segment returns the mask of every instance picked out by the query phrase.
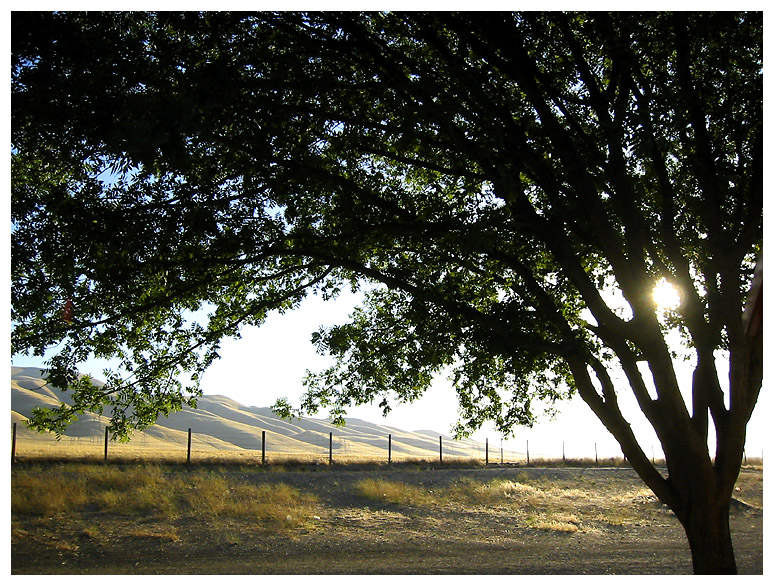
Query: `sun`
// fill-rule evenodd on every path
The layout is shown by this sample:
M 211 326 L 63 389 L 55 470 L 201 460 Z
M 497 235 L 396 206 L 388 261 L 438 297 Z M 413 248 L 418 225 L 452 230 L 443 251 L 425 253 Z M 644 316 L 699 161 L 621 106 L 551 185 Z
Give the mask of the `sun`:
M 675 287 L 665 280 L 662 279 L 653 289 L 652 293 L 652 297 L 658 308 L 668 310 L 675 310 L 680 304 L 680 296 L 679 292 Z

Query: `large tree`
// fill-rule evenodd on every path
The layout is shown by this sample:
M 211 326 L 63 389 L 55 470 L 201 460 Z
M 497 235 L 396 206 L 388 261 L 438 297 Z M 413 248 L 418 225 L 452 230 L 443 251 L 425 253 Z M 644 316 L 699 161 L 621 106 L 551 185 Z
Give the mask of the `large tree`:
M 310 375 L 302 409 L 329 407 L 338 420 L 353 403 L 408 401 L 420 395 L 439 371 L 451 369 L 460 404 L 462 432 L 491 419 L 502 432 L 531 423 L 542 406 L 577 392 L 615 437 L 634 469 L 685 526 L 696 573 L 736 571 L 728 517 L 732 492 L 742 461 L 746 428 L 762 384 L 762 330 L 745 317 L 756 259 L 762 259 L 762 14 L 398 13 L 108 13 L 14 13 L 12 20 L 12 351 L 41 354 L 52 348 L 49 380 L 74 392 L 74 405 L 37 413 L 32 425 L 60 432 L 81 411 L 109 408 L 115 435 L 124 435 L 197 398 L 199 376 L 217 356 L 218 342 L 248 324 L 260 324 L 270 310 L 290 310 L 311 291 L 333 298 L 342 287 L 366 287 L 365 300 L 347 323 L 312 335 L 319 348 L 337 358 L 334 368 Z M 667 474 L 650 463 L 619 406 L 619 393 L 631 393 L 662 443 Z M 78 365 L 93 356 L 119 359 L 102 389 L 77 375 Z M 678 308 L 659 308 L 650 293 L 663 280 L 681 293 Z M 686 354 L 693 371 L 692 388 L 680 388 L 674 367 Z M 718 372 L 718 352 L 729 356 L 729 372 Z

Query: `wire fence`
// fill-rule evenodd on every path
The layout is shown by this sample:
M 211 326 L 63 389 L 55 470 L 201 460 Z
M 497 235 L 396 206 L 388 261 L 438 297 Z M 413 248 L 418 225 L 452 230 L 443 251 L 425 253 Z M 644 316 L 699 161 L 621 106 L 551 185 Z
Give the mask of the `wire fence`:
M 42 458 L 122 460 L 146 460 L 195 463 L 223 460 L 257 464 L 271 464 L 291 461 L 321 463 L 385 462 L 435 461 L 441 464 L 463 461 L 476 461 L 486 464 L 529 464 L 545 460 L 580 460 L 588 464 L 620 464 L 625 462 L 623 457 L 598 454 L 596 444 L 590 445 L 583 456 L 566 453 L 563 441 L 561 457 L 542 453 L 526 440 L 524 452 L 504 449 L 500 440 L 493 441 L 457 440 L 441 435 L 434 436 L 427 433 L 407 433 L 396 430 L 381 437 L 371 435 L 359 438 L 334 431 L 307 431 L 294 437 L 264 430 L 214 434 L 199 432 L 195 429 L 177 430 L 151 428 L 134 434 L 129 442 L 112 441 L 105 422 L 96 419 L 77 423 L 58 439 L 52 434 L 38 433 L 12 422 L 11 461 L 26 458 Z

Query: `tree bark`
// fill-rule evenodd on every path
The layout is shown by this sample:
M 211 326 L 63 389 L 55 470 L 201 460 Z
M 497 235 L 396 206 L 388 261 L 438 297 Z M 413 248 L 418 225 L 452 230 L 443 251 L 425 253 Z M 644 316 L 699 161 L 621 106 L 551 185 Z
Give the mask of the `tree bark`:
M 593 390 L 589 376 L 581 364 L 569 362 L 580 395 L 619 442 L 624 453 L 642 479 L 663 503 L 670 507 L 684 528 L 689 543 L 694 574 L 736 574 L 737 570 L 730 529 L 729 515 L 732 492 L 739 469 L 744 442 L 744 427 L 737 430 L 743 436 L 732 442 L 727 432 L 723 438 L 722 459 L 740 457 L 719 466 L 710 459 L 706 447 L 706 438 L 691 427 L 681 427 L 682 418 L 669 419 L 671 410 L 653 414 L 665 418 L 659 427 L 662 431 L 661 441 L 666 455 L 669 471 L 668 477 L 664 478 L 644 455 L 628 424 L 616 407 L 612 396 L 607 402 Z
M 694 574 L 736 574 L 737 570 L 731 535 L 729 519 L 730 497 L 724 501 L 706 502 L 701 505 L 693 503 L 685 519 L 680 519 L 686 532 L 691 552 Z

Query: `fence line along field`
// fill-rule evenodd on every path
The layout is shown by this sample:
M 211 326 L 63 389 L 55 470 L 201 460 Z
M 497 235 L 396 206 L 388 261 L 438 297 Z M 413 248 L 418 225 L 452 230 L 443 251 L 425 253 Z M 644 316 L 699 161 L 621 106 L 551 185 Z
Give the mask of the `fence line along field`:
M 431 461 L 442 463 L 466 461 L 484 464 L 507 464 L 540 465 L 550 462 L 564 465 L 615 466 L 628 465 L 621 457 L 549 458 L 495 448 L 481 442 L 458 442 L 444 436 L 436 436 L 434 449 L 395 450 L 391 433 L 383 441 L 383 447 L 336 437 L 332 431 L 327 435 L 321 434 L 316 443 L 307 442 L 292 450 L 287 449 L 288 440 L 282 436 L 277 437 L 279 448 L 272 448 L 272 437 L 263 431 L 252 446 L 246 445 L 235 448 L 226 441 L 210 437 L 200 438 L 190 427 L 187 433 L 178 434 L 179 443 L 159 440 L 142 432 L 136 433 L 131 442 L 121 443 L 110 440 L 107 424 L 100 429 L 97 425 L 93 434 L 74 436 L 63 435 L 58 439 L 53 435 L 34 432 L 13 421 L 11 431 L 11 461 L 53 459 L 121 461 L 138 460 L 176 462 L 183 461 L 187 463 L 221 461 L 268 464 L 285 462 L 344 463 L 404 462 Z M 750 459 L 751 464 L 761 460 Z M 425 443 L 432 444 L 431 438 Z
M 156 424 L 143 431 L 136 432 L 128 444 L 105 440 L 108 417 L 86 412 L 58 439 L 52 434 L 42 434 L 29 430 L 24 423 L 34 407 L 53 407 L 70 402 L 69 395 L 47 384 L 40 369 L 12 367 L 11 391 L 12 427 L 12 457 L 129 458 L 146 458 L 175 460 L 231 459 L 268 462 L 291 459 L 313 461 L 382 461 L 474 459 L 486 462 L 519 463 L 541 459 L 540 447 L 526 443 L 522 452 L 503 450 L 497 440 L 481 442 L 466 439 L 458 441 L 433 431 L 408 431 L 349 418 L 345 427 L 339 428 L 324 420 L 309 418 L 284 420 L 276 416 L 270 408 L 247 407 L 224 396 L 206 395 L 200 398 L 196 411 L 188 408 L 159 419 Z M 586 459 L 609 461 L 611 455 L 596 454 L 596 444 L 590 442 L 583 451 Z

